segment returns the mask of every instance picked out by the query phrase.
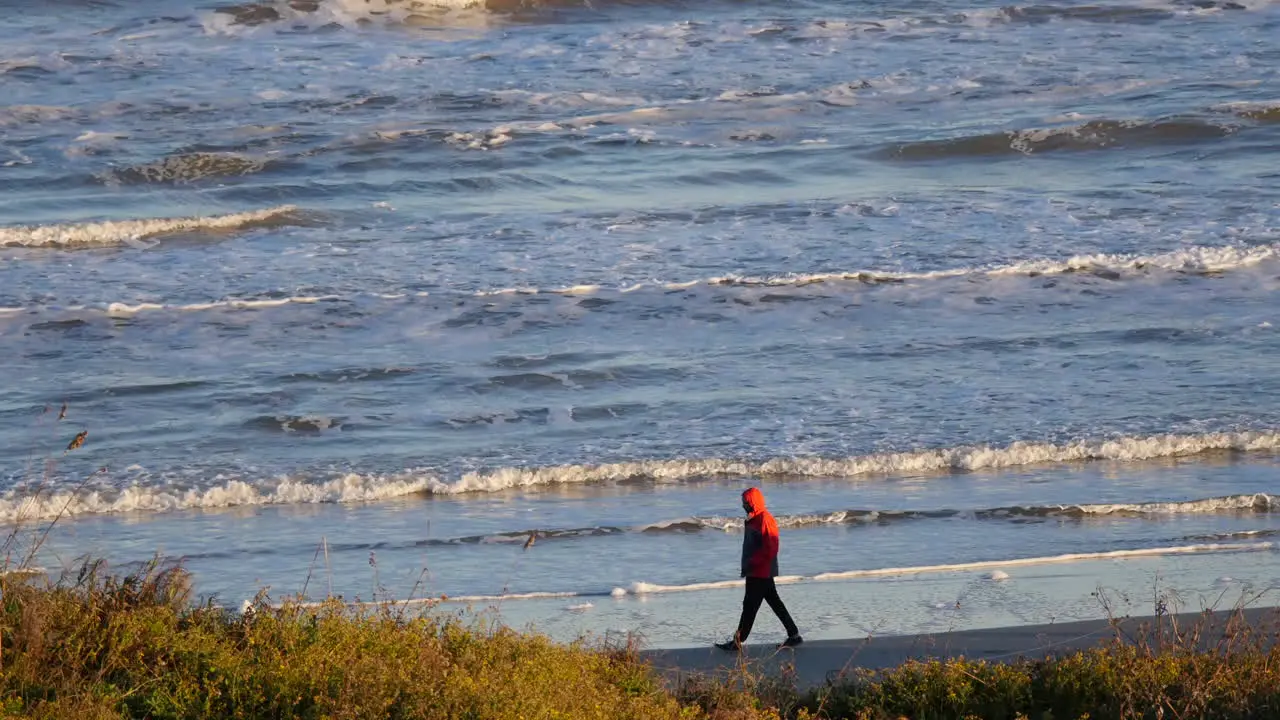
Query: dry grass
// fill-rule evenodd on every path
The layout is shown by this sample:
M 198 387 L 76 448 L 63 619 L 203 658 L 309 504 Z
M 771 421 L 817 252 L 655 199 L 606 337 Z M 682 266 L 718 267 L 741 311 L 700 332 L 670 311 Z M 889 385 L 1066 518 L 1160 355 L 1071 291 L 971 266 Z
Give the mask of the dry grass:
M 100 575 L 101 564 L 87 564 L 75 575 L 48 586 L 30 575 L 0 577 L 0 635 L 5 665 L 0 670 L 0 704 L 10 712 L 56 717 L 261 718 L 674 718 L 691 716 L 630 653 L 556 644 L 543 637 L 505 630 L 469 627 L 450 617 L 406 616 L 392 604 L 356 611 L 336 601 L 315 607 L 270 604 L 264 596 L 241 615 L 209 604 L 191 607 L 189 576 L 180 568 L 153 563 L 125 577 Z
M 1157 603 L 1155 617 L 1140 624 L 1112 617 L 1113 635 L 1108 641 L 1088 650 L 999 663 L 963 659 L 907 663 L 882 672 L 864 672 L 812 693 L 802 705 L 810 711 L 832 718 L 1044 718 L 1122 718 L 1247 720 L 1280 717 L 1280 613 L 1268 622 L 1249 624 L 1244 613 L 1247 598 L 1231 610 L 1205 610 L 1189 622 L 1169 613 L 1165 603 Z
M 836 684 L 802 693 L 790 675 L 767 676 L 744 669 L 727 681 L 693 677 L 672 690 L 643 661 L 636 644 L 556 644 L 543 637 L 494 626 L 465 625 L 454 616 L 404 613 L 404 606 L 390 603 L 356 609 L 336 601 L 317 606 L 273 605 L 263 595 L 244 614 L 206 604 L 192 606 L 189 576 L 180 568 L 154 562 L 125 577 L 104 575 L 102 563 L 91 563 L 51 584 L 36 576 L 0 576 L 0 632 L 4 663 L 0 670 L 0 708 L 7 714 L 41 717 L 254 718 L 702 718 L 748 720 L 767 718 L 1241 718 L 1280 718 L 1280 652 L 1274 632 L 1244 625 L 1242 614 L 1228 615 L 1228 629 L 1188 626 L 1175 633 L 1148 625 L 1098 648 L 1061 657 L 998 663 L 963 660 L 912 662 L 881 672 L 855 671 Z

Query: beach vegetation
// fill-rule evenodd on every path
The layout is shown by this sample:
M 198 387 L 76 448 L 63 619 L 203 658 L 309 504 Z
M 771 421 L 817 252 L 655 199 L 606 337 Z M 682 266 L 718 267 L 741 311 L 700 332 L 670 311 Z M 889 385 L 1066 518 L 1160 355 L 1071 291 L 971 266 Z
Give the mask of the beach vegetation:
M 1112 637 L 1095 647 L 1074 652 L 997 662 L 961 658 L 908 662 L 888 670 L 850 672 L 805 696 L 799 706 L 814 716 L 876 720 L 905 717 L 965 720 L 972 718 L 1055 720 L 1090 718 L 1197 718 L 1231 720 L 1280 718 L 1280 632 L 1275 624 L 1279 614 L 1266 623 L 1249 625 L 1241 607 L 1220 611 L 1205 610 L 1195 622 L 1181 622 L 1158 607 L 1154 619 L 1135 625 L 1111 618 Z
M 1280 652 L 1274 632 L 1240 623 L 1209 636 L 1195 628 L 1149 627 L 1122 634 L 1095 648 L 1058 656 L 998 662 L 963 659 L 915 661 L 878 671 L 852 669 L 817 688 L 802 688 L 793 673 L 762 672 L 745 663 L 726 676 L 671 679 L 647 664 L 635 643 L 576 642 L 568 644 L 435 608 L 388 601 L 359 607 L 335 599 L 322 603 L 272 602 L 263 594 L 239 611 L 193 600 L 191 578 L 181 567 L 153 560 L 122 575 L 110 574 L 102 562 L 90 562 L 54 581 L 37 574 L 8 573 L 0 577 L 0 712 L 7 716 L 72 718 L 464 718 L 471 720 L 650 718 L 735 720 L 940 719 L 1219 718 L 1237 720 L 1280 718 Z
M 465 624 L 454 614 L 404 611 L 406 606 L 388 602 L 360 610 L 336 600 L 315 605 L 286 602 L 273 605 L 264 594 L 240 613 L 210 603 L 190 605 L 190 577 L 182 568 L 152 562 L 121 577 L 104 573 L 102 563 L 88 563 L 78 572 L 49 585 L 30 575 L 7 574 L 0 579 L 0 706 L 5 714 L 41 717 L 218 718 L 464 718 L 471 719 L 682 718 L 698 712 L 682 706 L 654 674 L 624 648 L 557 644 L 544 637 L 494 625 Z

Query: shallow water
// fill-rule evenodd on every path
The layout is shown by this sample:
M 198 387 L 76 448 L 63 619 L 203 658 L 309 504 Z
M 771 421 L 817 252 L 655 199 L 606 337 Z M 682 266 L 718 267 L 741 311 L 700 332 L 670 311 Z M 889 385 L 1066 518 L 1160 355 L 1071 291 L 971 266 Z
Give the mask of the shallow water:
M 184 558 L 202 591 L 235 606 L 255 593 L 395 597 L 435 595 L 570 639 L 583 632 L 640 631 L 655 645 L 699 644 L 728 633 L 737 602 L 738 491 L 759 483 L 783 526 L 784 594 L 808 637 L 918 631 L 1099 616 L 1098 586 L 1144 598 L 1161 586 L 1187 601 L 1253 592 L 1277 583 L 1280 332 L 1280 79 L 1280 8 L 1266 1 L 1000 5 L 951 0 L 910 4 L 605 2 L 411 4 L 330 0 L 235 5 L 186 1 L 26 8 L 0 31 L 0 337 L 7 373 L 0 405 L 0 520 L 32 529 L 60 517 L 37 562 L 52 571 L 90 553 L 124 567 L 158 553 Z M 82 449 L 62 451 L 79 430 L 90 431 Z

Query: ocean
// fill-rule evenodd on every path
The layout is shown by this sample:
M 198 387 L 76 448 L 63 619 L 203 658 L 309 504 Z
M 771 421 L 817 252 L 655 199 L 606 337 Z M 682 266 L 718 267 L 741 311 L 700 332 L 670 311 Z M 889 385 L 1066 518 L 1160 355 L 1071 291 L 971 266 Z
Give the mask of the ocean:
M 566 640 L 636 634 L 651 648 L 708 644 L 731 635 L 740 601 L 741 490 L 759 485 L 782 528 L 780 593 L 808 639 L 993 627 L 1252 602 L 1275 604 L 1280 562 L 1280 3 L 1263 0 L 1058 0 L 1012 5 L 976 0 L 756 0 L 271 1 L 63 0 L 10 7 L 0 38 L 0 520 L 21 543 L 44 538 L 30 563 L 53 575 L 93 557 L 124 573 L 157 556 L 191 570 L 197 594 L 234 609 L 253 597 L 413 602 L 413 607 L 485 617 Z M 782 639 L 766 608 L 755 637 Z

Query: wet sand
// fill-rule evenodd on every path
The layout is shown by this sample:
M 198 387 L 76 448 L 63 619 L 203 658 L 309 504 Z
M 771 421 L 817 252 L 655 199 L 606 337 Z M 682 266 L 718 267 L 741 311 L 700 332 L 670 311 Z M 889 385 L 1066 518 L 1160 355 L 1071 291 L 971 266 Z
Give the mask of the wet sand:
M 1158 637 L 1168 638 L 1198 630 L 1199 645 L 1205 649 L 1226 641 L 1232 631 L 1240 629 L 1241 621 L 1273 642 L 1280 634 L 1280 607 L 1254 607 L 1241 610 L 1239 619 L 1233 622 L 1234 611 L 1222 610 L 1206 613 L 1186 613 L 1158 618 L 1150 616 L 974 630 L 933 634 L 869 637 L 852 639 L 810 641 L 795 649 L 779 649 L 773 644 L 748 644 L 741 654 L 725 652 L 714 647 L 702 647 L 647 651 L 643 655 L 670 679 L 676 680 L 689 675 L 730 673 L 742 667 L 774 674 L 794 671 L 797 684 L 808 688 L 835 680 L 856 669 L 878 669 L 896 666 L 910 659 L 940 659 L 962 657 L 976 660 L 1011 661 L 1020 658 L 1038 658 L 1085 649 L 1114 640 L 1130 643 L 1145 640 L 1153 645 Z

